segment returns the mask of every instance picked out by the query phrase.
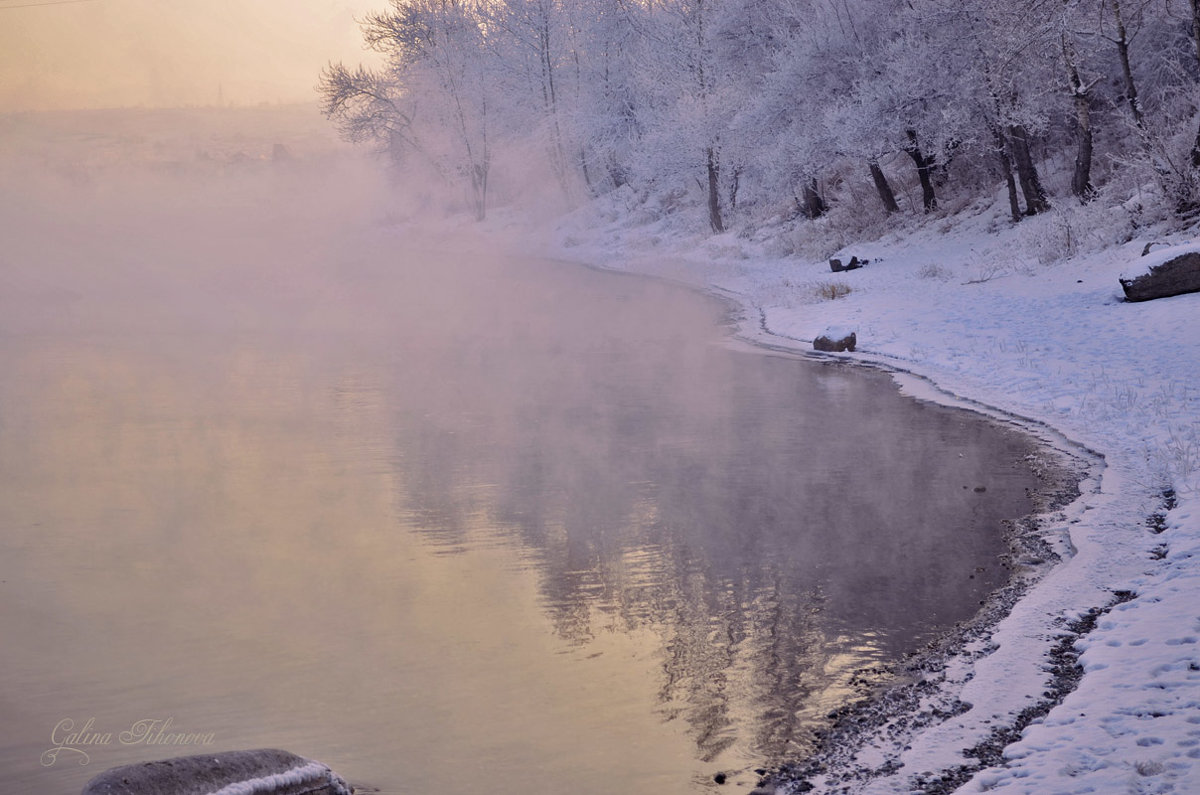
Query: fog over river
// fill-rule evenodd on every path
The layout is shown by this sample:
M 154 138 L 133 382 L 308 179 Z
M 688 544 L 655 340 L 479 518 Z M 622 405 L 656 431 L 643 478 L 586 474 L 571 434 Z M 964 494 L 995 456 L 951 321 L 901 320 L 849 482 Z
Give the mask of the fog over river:
M 1002 523 L 1030 510 L 1029 440 L 967 414 L 902 397 L 888 376 L 761 352 L 730 340 L 723 304 L 675 286 L 524 256 L 519 245 L 417 237 L 413 225 L 395 226 L 368 176 L 342 160 L 140 169 L 31 157 L 28 138 L 19 165 L 8 161 L 0 197 L 0 763 L 6 791 L 72 795 L 102 769 L 134 761 L 233 748 L 280 747 L 326 762 L 367 792 L 688 793 L 715 787 L 714 773 L 753 785 L 755 767 L 802 756 L 823 715 L 857 693 L 854 675 L 896 659 L 974 612 L 989 591 L 1004 583 Z

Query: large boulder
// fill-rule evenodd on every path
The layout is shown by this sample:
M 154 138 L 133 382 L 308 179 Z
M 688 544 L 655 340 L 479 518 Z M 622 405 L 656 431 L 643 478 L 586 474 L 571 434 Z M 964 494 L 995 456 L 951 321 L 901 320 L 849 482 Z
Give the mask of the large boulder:
M 856 344 L 856 332 L 852 329 L 836 327 L 829 327 L 813 340 L 814 350 L 826 352 L 835 352 L 854 351 Z
M 1128 301 L 1142 301 L 1200 291 L 1200 252 L 1193 246 L 1177 246 L 1148 254 L 1139 263 L 1136 269 L 1122 274 L 1119 279 Z
M 215 793 L 266 795 L 351 795 L 353 789 L 327 765 L 273 748 L 198 755 L 134 764 L 110 769 L 92 779 L 83 789 L 82 795 L 211 795 Z

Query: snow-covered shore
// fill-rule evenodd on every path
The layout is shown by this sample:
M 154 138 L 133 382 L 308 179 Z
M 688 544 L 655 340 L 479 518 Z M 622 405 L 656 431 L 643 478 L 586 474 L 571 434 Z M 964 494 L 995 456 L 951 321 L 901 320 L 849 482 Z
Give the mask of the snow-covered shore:
M 1125 302 L 1118 281 L 1150 243 L 1186 244 L 1188 238 L 1161 232 L 1120 243 L 1104 241 L 1105 228 L 1090 232 L 1090 253 L 1044 265 L 1045 251 L 1073 220 L 1052 215 L 1009 226 L 994 210 L 982 206 L 926 223 L 919 232 L 900 228 L 868 244 L 847 246 L 835 255 L 870 260 L 862 269 L 834 274 L 825 260 L 778 253 L 771 234 L 711 237 L 668 229 L 665 222 L 631 226 L 621 208 L 590 207 L 559 222 L 547 243 L 549 252 L 589 264 L 675 279 L 734 298 L 746 309 L 742 334 L 761 342 L 810 351 L 812 339 L 831 326 L 857 330 L 857 352 L 835 355 L 911 374 L 899 378 L 920 397 L 983 406 L 1018 419 L 1050 443 L 1097 454 L 1079 499 L 1041 520 L 1045 534 L 1069 537 L 1064 560 L 1034 586 L 1002 621 L 939 674 L 935 700 L 969 710 L 914 732 L 903 719 L 864 737 L 861 750 L 841 754 L 840 767 L 808 778 L 805 785 L 827 792 L 904 792 L 956 770 L 964 792 L 1200 792 L 1200 426 L 1200 293 L 1136 304 Z M 1017 714 L 1048 699 L 1056 679 L 1051 652 L 1065 637 L 1085 672 L 1077 687 L 1003 749 L 1002 764 L 983 769 L 963 751 L 1018 725 Z M 1096 626 L 1076 640 L 1072 625 L 1091 616 Z

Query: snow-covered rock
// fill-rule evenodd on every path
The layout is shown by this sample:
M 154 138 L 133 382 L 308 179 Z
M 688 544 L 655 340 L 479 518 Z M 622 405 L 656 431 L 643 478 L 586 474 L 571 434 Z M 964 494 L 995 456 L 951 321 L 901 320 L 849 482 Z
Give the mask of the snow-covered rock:
M 843 272 L 857 269 L 867 264 L 869 260 L 861 260 L 856 256 L 852 256 L 849 261 L 845 263 L 839 258 L 830 258 L 829 261 L 830 268 L 832 272 Z
M 848 327 L 836 326 L 829 326 L 814 339 L 813 346 L 815 350 L 827 352 L 835 352 L 854 351 L 857 343 L 856 330 Z
M 82 795 L 232 795 L 350 795 L 352 788 L 326 765 L 282 750 L 260 749 L 199 755 L 140 763 L 110 769 L 92 779 L 83 789 Z

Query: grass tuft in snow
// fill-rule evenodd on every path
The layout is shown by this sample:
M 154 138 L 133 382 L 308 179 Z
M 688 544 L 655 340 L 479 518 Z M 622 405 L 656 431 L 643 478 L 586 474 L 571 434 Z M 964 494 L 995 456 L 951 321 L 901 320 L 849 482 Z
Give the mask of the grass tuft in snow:
M 814 285 L 812 289 L 812 293 L 815 298 L 822 300 L 834 300 L 845 296 L 851 293 L 852 289 L 847 283 L 840 281 L 825 281 Z

